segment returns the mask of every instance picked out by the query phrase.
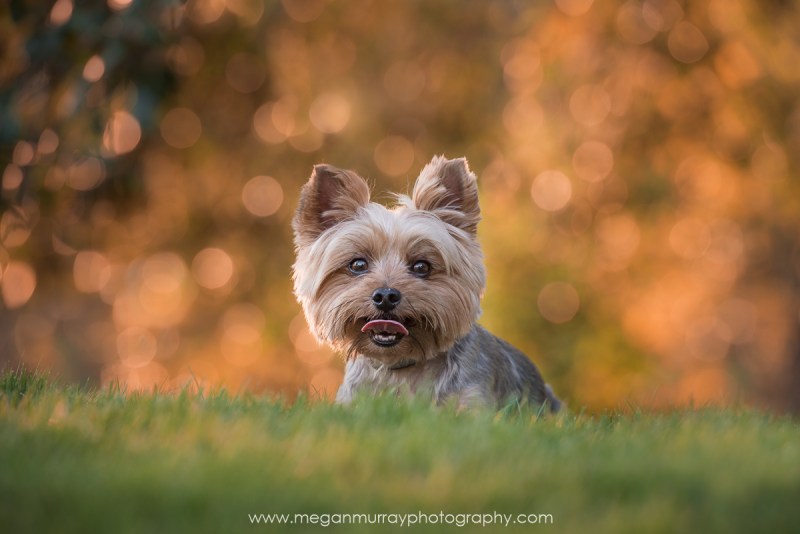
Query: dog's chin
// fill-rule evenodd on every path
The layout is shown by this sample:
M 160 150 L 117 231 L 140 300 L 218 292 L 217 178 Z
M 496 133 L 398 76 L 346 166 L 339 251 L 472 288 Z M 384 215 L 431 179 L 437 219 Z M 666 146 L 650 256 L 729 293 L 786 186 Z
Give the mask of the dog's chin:
M 370 336 L 365 334 L 366 338 L 361 344 L 361 353 L 366 356 L 386 361 L 393 360 L 408 354 L 410 350 L 410 341 L 407 336 L 402 336 L 398 339 L 390 340 L 385 340 L 378 336 Z

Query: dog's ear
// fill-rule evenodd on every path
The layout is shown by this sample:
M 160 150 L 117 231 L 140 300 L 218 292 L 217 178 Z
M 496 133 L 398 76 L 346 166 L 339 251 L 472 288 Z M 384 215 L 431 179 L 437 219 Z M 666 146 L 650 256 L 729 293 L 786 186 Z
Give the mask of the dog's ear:
M 412 198 L 414 205 L 418 209 L 432 212 L 442 220 L 473 235 L 477 233 L 477 226 L 480 219 L 480 211 L 476 176 L 470 171 L 465 158 L 448 160 L 442 156 L 436 156 L 425 167 L 417 179 L 413 189 Z
M 307 184 L 303 186 L 298 207 L 292 223 L 298 246 L 306 244 L 315 239 L 325 230 L 345 220 L 352 218 L 359 208 L 368 204 L 370 200 L 369 188 L 365 180 L 352 171 L 344 170 L 325 164 L 315 165 Z

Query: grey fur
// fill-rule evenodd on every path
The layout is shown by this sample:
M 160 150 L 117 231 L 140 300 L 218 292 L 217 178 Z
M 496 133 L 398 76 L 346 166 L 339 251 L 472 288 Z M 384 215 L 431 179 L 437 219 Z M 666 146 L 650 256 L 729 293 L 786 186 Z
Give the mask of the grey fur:
M 348 403 L 357 392 L 377 393 L 394 389 L 415 394 L 429 394 L 437 404 L 455 400 L 459 406 L 486 406 L 499 408 L 510 402 L 520 401 L 538 405 L 546 405 L 550 411 L 557 412 L 561 407 L 561 402 L 555 397 L 549 385 L 545 384 L 536 366 L 520 351 L 505 341 L 495 336 L 476 324 L 468 334 L 462 338 L 447 352 L 430 359 L 417 362 L 413 365 L 394 370 L 386 363 L 361 355 L 351 358 L 347 363 L 344 380 L 337 394 L 337 402 Z

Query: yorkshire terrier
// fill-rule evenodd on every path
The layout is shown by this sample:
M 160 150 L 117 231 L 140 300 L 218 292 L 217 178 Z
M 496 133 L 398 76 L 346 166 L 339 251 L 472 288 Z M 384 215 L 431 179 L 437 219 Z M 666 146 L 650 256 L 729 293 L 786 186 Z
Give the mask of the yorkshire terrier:
M 434 157 L 417 178 L 411 196 L 396 195 L 397 205 L 390 209 L 370 201 L 370 190 L 365 180 L 353 172 L 324 164 L 316 165 L 303 190 L 293 222 L 297 258 L 294 267 L 294 290 L 314 336 L 346 355 L 345 377 L 336 398 L 346 404 L 358 391 L 378 392 L 387 389 L 406 389 L 414 394 L 429 394 L 438 404 L 453 399 L 460 406 L 484 405 L 499 408 L 511 402 L 528 402 L 557 412 L 561 405 L 532 362 L 523 353 L 477 324 L 485 281 L 483 255 L 476 235 L 480 214 L 476 176 L 469 170 L 466 160 Z

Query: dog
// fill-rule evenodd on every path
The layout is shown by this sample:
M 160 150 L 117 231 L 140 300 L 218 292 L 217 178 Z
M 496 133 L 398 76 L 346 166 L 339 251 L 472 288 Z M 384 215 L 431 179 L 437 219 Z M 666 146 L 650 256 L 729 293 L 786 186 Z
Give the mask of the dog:
M 348 403 L 358 391 L 377 393 L 388 389 L 403 390 L 415 395 L 430 395 L 436 403 L 455 401 L 458 406 L 488 406 L 500 408 L 514 402 L 531 403 L 555 412 L 562 406 L 533 363 L 523 353 L 477 324 L 486 275 L 477 230 L 480 217 L 477 181 L 464 158 L 449 160 L 439 155 L 426 165 L 416 180 L 411 196 L 395 195 L 397 203 L 392 209 L 370 201 L 370 190 L 366 181 L 354 172 L 324 164 L 316 165 L 303 188 L 292 224 L 297 255 L 293 270 L 294 291 L 314 336 L 346 355 L 345 377 L 335 400 Z

